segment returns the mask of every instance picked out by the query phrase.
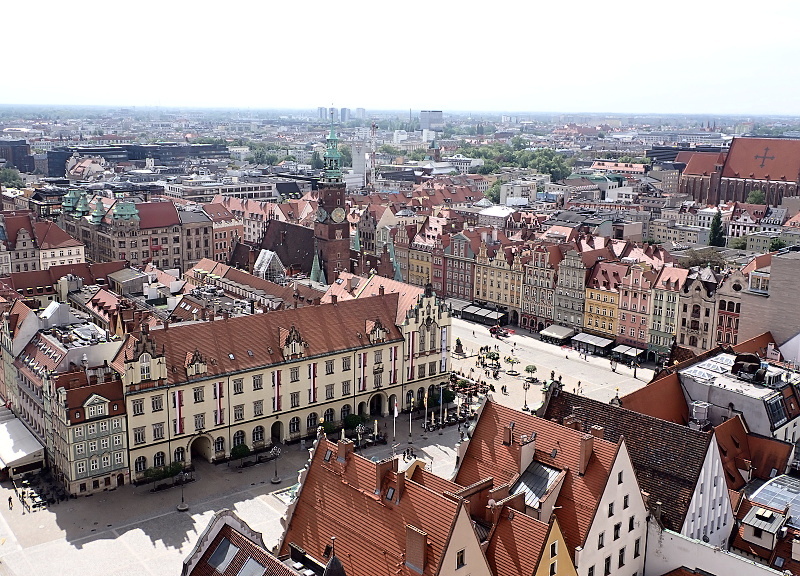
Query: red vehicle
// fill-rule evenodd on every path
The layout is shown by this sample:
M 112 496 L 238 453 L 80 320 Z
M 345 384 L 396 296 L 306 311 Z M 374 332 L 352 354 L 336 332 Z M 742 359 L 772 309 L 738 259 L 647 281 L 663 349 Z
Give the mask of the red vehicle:
M 489 330 L 491 335 L 498 338 L 503 338 L 509 336 L 508 331 L 503 328 L 499 326 L 493 326 L 489 328 Z

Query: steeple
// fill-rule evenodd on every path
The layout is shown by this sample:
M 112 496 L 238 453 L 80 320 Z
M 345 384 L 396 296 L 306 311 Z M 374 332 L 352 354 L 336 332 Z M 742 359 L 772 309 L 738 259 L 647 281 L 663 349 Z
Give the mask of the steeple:
M 326 141 L 326 150 L 324 154 L 324 161 L 325 167 L 322 182 L 329 184 L 342 184 L 341 159 L 341 155 L 338 149 L 338 139 L 334 127 L 334 116 L 331 112 L 331 118 L 330 131 Z
M 323 285 L 327 284 L 325 274 L 321 262 L 319 251 L 317 247 L 317 243 L 316 240 L 314 244 L 315 248 L 314 253 L 315 251 L 314 257 L 312 263 L 312 268 L 310 274 L 310 278 L 312 282 L 315 282 Z
M 99 225 L 102 221 L 105 214 L 105 208 L 99 195 L 96 200 L 95 208 L 90 217 L 90 220 L 93 225 Z

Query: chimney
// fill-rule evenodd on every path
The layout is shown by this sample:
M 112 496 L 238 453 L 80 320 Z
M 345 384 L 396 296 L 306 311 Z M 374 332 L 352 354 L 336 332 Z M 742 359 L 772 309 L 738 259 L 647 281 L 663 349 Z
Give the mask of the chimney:
M 222 313 L 222 317 L 224 321 L 227 321 L 229 317 L 229 313 L 227 310 L 223 310 Z
M 405 564 L 421 574 L 424 572 L 426 562 L 427 544 L 427 533 L 411 525 L 406 525 L 406 559 Z
M 395 501 L 398 503 L 404 492 L 405 488 L 406 470 L 397 472 L 396 477 L 396 485 Z
M 313 305 L 315 306 L 319 306 L 321 301 L 319 297 L 317 297 L 313 299 Z
M 397 464 L 398 460 L 395 458 L 388 458 L 375 464 L 375 495 L 380 495 L 383 480 L 387 473 L 397 469 Z
M 510 422 L 504 429 L 503 434 L 503 444 L 508 446 L 512 445 L 513 441 L 513 436 L 514 422 Z
M 660 523 L 661 523 L 662 507 L 662 503 L 661 501 L 657 501 L 654 506 L 653 509 L 653 513 L 656 521 Z
M 379 295 L 383 296 L 385 293 L 385 289 L 383 285 L 380 285 L 379 288 Z
M 582 428 L 582 422 L 580 418 L 573 414 L 571 414 L 563 418 L 562 425 L 565 427 L 580 431 Z
M 492 230 L 492 240 L 495 244 L 498 240 L 498 231 L 496 227 L 495 226 Z
M 594 436 L 590 434 L 586 434 L 581 436 L 580 445 L 580 457 L 578 471 L 579 475 L 583 476 L 585 473 L 592 455 Z
M 331 303 L 335 305 L 337 304 L 338 298 L 336 294 L 332 294 L 331 297 Z
M 348 439 L 344 439 L 337 442 L 337 460 L 340 462 L 345 462 L 348 455 L 352 454 L 354 451 L 354 445 L 352 441 Z
M 163 322 L 163 326 L 164 330 L 167 330 L 169 326 L 169 320 L 164 320 Z
M 590 429 L 590 434 L 594 437 L 599 439 L 603 439 L 604 437 L 604 427 L 597 425 L 593 425 Z
M 793 561 L 800 561 L 800 538 L 796 537 L 792 539 L 791 556 Z

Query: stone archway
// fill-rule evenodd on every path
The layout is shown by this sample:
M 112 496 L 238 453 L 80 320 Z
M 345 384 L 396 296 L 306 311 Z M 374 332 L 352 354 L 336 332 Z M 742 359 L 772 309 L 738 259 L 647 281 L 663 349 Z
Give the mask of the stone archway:
M 358 410 L 357 414 L 360 416 L 364 416 L 364 417 L 368 416 L 367 407 L 367 403 L 362 401 L 363 402 L 359 402 L 358 406 Z
M 384 416 L 384 399 L 383 394 L 379 393 L 375 393 L 370 399 L 369 404 L 369 416 Z
M 511 312 L 510 319 L 510 323 L 513 325 L 519 325 L 519 315 L 516 310 L 512 310 Z
M 125 482 L 124 478 L 124 474 L 118 474 L 117 477 L 117 487 L 119 487 L 123 486 Z
M 401 408 L 400 403 L 396 394 L 391 394 L 389 398 L 387 406 L 387 412 L 389 416 L 394 416 L 395 405 L 399 414 Z
M 283 426 L 281 420 L 276 420 L 272 425 L 270 429 L 270 436 L 273 443 L 277 444 L 283 442 Z
M 214 455 L 213 443 L 210 437 L 205 434 L 201 434 L 192 439 L 189 445 L 189 450 L 190 462 L 195 459 L 196 456 L 209 462 L 212 462 Z

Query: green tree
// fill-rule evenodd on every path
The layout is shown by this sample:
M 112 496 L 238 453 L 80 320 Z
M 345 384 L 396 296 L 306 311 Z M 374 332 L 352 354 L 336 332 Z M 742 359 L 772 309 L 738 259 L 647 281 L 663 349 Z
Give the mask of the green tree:
M 493 203 L 498 204 L 500 201 L 500 194 L 501 182 L 498 178 L 485 192 L 485 197 L 492 201 Z
M 250 455 L 251 451 L 248 445 L 244 443 L 232 447 L 230 454 L 231 459 L 240 459 L 240 468 L 244 458 Z
M 318 170 L 324 168 L 324 163 L 319 153 L 315 151 L 311 157 L 311 163 L 312 169 Z
M 13 188 L 20 188 L 24 186 L 24 183 L 20 176 L 19 171 L 13 168 L 4 168 L 0 170 L 0 185 Z
M 771 240 L 769 247 L 769 252 L 774 252 L 782 249 L 786 247 L 787 243 L 779 238 L 777 236 Z
M 697 266 L 703 267 L 708 266 L 716 266 L 722 268 L 726 267 L 725 259 L 717 251 L 712 248 L 708 248 L 697 251 L 695 250 L 688 250 L 680 262 L 680 266 L 684 268 L 689 268 Z
M 357 414 L 350 414 L 344 418 L 344 425 L 345 429 L 351 430 L 356 428 L 360 424 L 363 422 L 363 418 Z
M 525 368 L 525 372 L 529 374 L 529 379 L 533 378 L 533 376 L 536 372 L 538 368 L 534 365 L 527 365 Z
M 422 149 L 418 149 L 411 152 L 408 159 L 415 161 L 421 161 L 425 159 L 428 155 L 426 150 Z
M 527 147 L 527 141 L 520 136 L 516 136 L 512 138 L 511 143 L 512 146 L 515 151 L 521 151 Z
M 762 205 L 766 204 L 766 197 L 764 192 L 760 190 L 752 190 L 748 195 L 746 202 L 752 204 Z
M 487 360 L 490 360 L 495 366 L 499 367 L 499 359 L 500 357 L 498 352 L 494 351 L 489 351 L 486 355 Z
M 742 250 L 746 249 L 747 242 L 745 237 L 739 237 L 737 238 L 733 238 L 729 240 L 728 245 L 729 248 Z
M 339 151 L 341 155 L 341 165 L 345 167 L 352 167 L 352 149 L 350 145 L 344 144 L 339 144 Z
M 710 228 L 709 241 L 709 245 L 720 247 L 725 246 L 725 237 L 720 209 L 718 209 L 713 217 Z
M 402 156 L 403 152 L 399 148 L 392 146 L 388 144 L 384 144 L 378 148 L 378 152 L 386 154 L 395 157 Z

